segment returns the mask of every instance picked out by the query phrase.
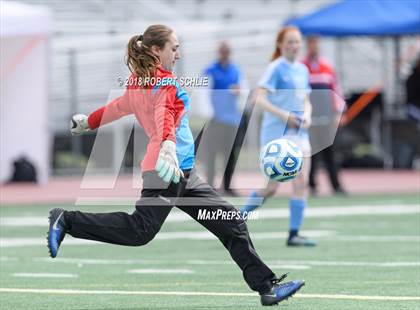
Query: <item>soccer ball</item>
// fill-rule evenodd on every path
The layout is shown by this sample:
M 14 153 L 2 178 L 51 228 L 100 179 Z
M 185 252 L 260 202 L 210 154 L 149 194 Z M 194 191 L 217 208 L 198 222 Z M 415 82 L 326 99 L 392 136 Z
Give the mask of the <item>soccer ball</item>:
M 261 150 L 259 164 L 260 162 L 260 168 L 262 172 L 268 179 L 283 182 L 292 180 L 297 176 L 302 168 L 303 162 L 303 154 L 300 148 L 292 141 L 285 139 L 277 139 L 266 144 Z

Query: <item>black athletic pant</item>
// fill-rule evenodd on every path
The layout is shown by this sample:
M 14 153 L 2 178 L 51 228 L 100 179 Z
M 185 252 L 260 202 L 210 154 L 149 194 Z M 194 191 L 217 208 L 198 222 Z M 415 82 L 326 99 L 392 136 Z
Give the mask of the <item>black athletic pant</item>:
M 219 209 L 226 211 L 237 211 L 232 205 L 222 199 L 217 192 L 199 178 L 193 170 L 189 176 L 188 182 L 183 182 L 178 185 L 172 183 L 166 190 L 162 179 L 153 172 L 143 172 L 143 184 L 142 197 L 137 201 L 135 213 L 129 214 L 123 212 L 105 213 L 88 213 L 76 211 L 67 211 L 64 216 L 68 227 L 68 233 L 74 237 L 105 242 L 115 244 L 131 246 L 139 246 L 144 245 L 151 241 L 159 231 L 166 218 L 174 205 L 182 199 L 182 204 L 176 206 L 185 212 L 211 232 L 218 238 L 230 253 L 233 259 L 241 269 L 245 280 L 251 289 L 263 294 L 271 288 L 271 280 L 275 278 L 274 273 L 265 265 L 257 254 L 249 235 L 246 224 L 242 219 L 222 220 L 208 220 L 198 219 L 199 210 L 217 211 Z
M 335 161 L 333 145 L 332 145 L 316 154 L 312 155 L 311 164 L 311 168 L 309 178 L 309 184 L 311 189 L 316 190 L 316 185 L 315 176 L 319 163 L 319 161 L 323 160 L 329 176 L 330 182 L 335 192 L 341 189 L 337 174 L 337 169 Z

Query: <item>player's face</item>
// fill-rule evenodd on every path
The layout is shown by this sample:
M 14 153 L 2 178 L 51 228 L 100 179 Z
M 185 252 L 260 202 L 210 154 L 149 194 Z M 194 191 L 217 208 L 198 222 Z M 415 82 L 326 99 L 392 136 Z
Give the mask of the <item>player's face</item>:
M 172 33 L 170 36 L 163 49 L 157 51 L 158 56 L 164 69 L 169 71 L 173 71 L 176 61 L 181 58 L 180 57 L 179 44 L 178 39 L 175 33 Z
M 316 37 L 309 37 L 307 43 L 308 54 L 312 57 L 317 57 L 319 54 L 319 39 Z
M 280 47 L 283 55 L 289 60 L 293 61 L 297 59 L 301 46 L 301 42 L 302 40 L 301 35 L 299 31 L 292 30 L 287 32 L 286 33 L 284 37 L 283 42 Z
M 219 48 L 219 60 L 221 63 L 225 63 L 229 62 L 230 56 L 230 47 L 225 43 L 223 43 Z

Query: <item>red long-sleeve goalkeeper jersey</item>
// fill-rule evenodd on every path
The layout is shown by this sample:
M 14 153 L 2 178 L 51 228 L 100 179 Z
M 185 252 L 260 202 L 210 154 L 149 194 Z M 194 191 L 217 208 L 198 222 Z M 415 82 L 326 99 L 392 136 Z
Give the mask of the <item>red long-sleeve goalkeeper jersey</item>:
M 181 169 L 185 170 L 193 168 L 194 162 L 194 143 L 192 134 L 189 126 L 188 115 L 187 113 L 190 107 L 190 101 L 187 93 L 178 84 L 175 75 L 159 66 L 156 69 L 153 78 L 148 81 L 144 79 L 142 80 L 133 75 L 129 78 L 127 87 L 123 95 L 117 98 L 90 114 L 88 118 L 88 124 L 91 129 L 95 129 L 108 123 L 130 114 L 134 114 L 136 119 L 143 128 L 149 139 L 145 156 L 141 164 L 142 171 L 149 171 L 154 169 L 160 148 L 161 142 L 165 140 L 170 140 L 176 142 L 176 147 L 177 155 Z

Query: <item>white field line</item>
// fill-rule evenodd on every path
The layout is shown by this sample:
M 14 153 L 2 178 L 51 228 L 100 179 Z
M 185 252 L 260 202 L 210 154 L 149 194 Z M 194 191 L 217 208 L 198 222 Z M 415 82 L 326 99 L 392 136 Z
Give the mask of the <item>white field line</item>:
M 154 240 L 181 240 L 179 239 L 188 240 L 218 240 L 214 235 L 207 231 L 188 231 L 180 232 L 161 232 L 156 236 Z M 43 238 L 0 238 L 0 248 L 11 247 L 36 246 L 41 246 L 46 245 L 46 240 Z M 273 232 L 271 233 L 253 233 L 252 238 L 256 240 L 283 239 L 287 237 L 286 232 Z M 106 243 L 73 238 L 69 236 L 66 240 L 62 243 L 66 245 L 106 245 Z M 315 230 L 309 230 L 304 232 L 306 236 L 317 238 L 333 235 L 335 231 Z
M 355 295 L 332 294 L 298 294 L 295 296 L 299 298 L 318 299 L 326 299 L 351 300 L 368 301 L 366 300 L 373 301 L 420 301 L 420 296 L 377 296 Z
M 381 262 L 368 262 L 362 261 L 358 262 L 354 261 L 320 261 L 304 260 L 300 261 L 294 260 L 286 261 L 276 260 L 274 261 L 267 261 L 265 262 L 271 266 L 280 266 L 281 268 L 289 266 L 298 266 L 302 267 L 311 266 L 340 267 L 380 267 L 384 268 L 403 267 L 420 267 L 420 261 Z M 169 263 L 174 263 L 173 260 L 119 260 L 94 259 L 76 258 L 57 258 L 53 259 L 46 257 L 36 257 L 32 259 L 36 262 L 48 263 L 88 265 L 151 265 L 149 264 L 158 265 L 166 265 Z M 179 261 L 179 264 L 186 265 L 206 265 L 210 266 L 219 265 L 230 265 L 235 264 L 231 261 L 217 260 L 186 260 L 184 261 Z
M 139 274 L 191 274 L 195 273 L 195 271 L 188 269 L 132 269 L 127 271 L 128 273 Z
M 281 261 L 280 260 L 272 261 L 269 260 L 265 262 L 274 268 L 281 268 L 289 266 L 314 266 L 337 267 L 337 266 L 344 267 L 405 267 L 415 267 L 420 266 L 420 261 L 413 261 L 409 262 L 405 261 L 397 262 L 366 262 L 362 261 L 358 262 L 352 261 L 313 261 L 305 260 L 299 261 L 295 260 Z M 230 261 L 210 260 L 189 260 L 184 262 L 187 264 L 196 265 L 223 265 L 234 264 Z
M 208 296 L 231 297 L 256 297 L 256 293 L 240 293 L 218 292 L 204 292 L 170 291 L 134 291 L 112 290 L 83 290 L 61 289 L 34 289 L 12 288 L 0 288 L 0 293 L 24 293 L 47 294 L 85 295 L 148 295 L 171 296 Z M 420 301 L 420 296 L 375 296 L 330 294 L 298 294 L 294 296 L 298 298 L 321 299 L 332 299 L 355 300 L 391 301 Z
M 314 230 L 310 231 L 304 231 L 301 233 L 309 237 L 322 239 L 326 241 L 366 242 L 407 242 L 420 243 L 420 236 L 383 236 L 379 235 L 361 236 L 334 235 L 334 231 L 319 231 Z M 154 240 L 216 240 L 216 237 L 209 232 L 205 231 L 190 231 L 186 232 L 161 232 L 156 236 Z M 34 246 L 45 246 L 46 242 L 44 238 L 32 238 L 13 237 L 9 238 L 0 238 L 0 248 Z M 253 240 L 261 240 L 284 239 L 288 236 L 285 232 L 263 232 L 259 233 L 252 233 L 251 236 Z M 106 243 L 73 238 L 70 235 L 62 244 L 66 246 L 107 245 Z
M 178 232 L 163 232 L 156 235 L 155 239 L 160 240 L 184 239 L 199 240 L 216 240 L 216 237 L 208 231 L 196 231 Z M 285 232 L 258 232 L 252 234 L 251 238 L 255 240 L 259 240 L 282 239 L 287 238 L 288 234 Z M 302 233 L 310 237 L 316 238 L 330 236 L 335 234 L 335 231 L 325 230 L 307 230 Z
M 80 265 L 148 265 L 152 264 L 157 265 L 165 265 L 169 263 L 169 261 L 155 260 L 135 260 L 131 259 L 123 260 L 115 259 L 111 260 L 103 259 L 97 259 L 75 258 L 62 258 L 58 257 L 53 259 L 46 257 L 37 257 L 33 258 L 33 262 L 52 263 L 75 264 Z
M 416 242 L 416 243 L 420 242 L 420 236 L 403 236 L 391 235 L 387 236 L 383 235 L 376 235 L 378 236 L 373 235 L 367 236 L 369 235 L 339 235 L 335 236 L 329 237 L 324 238 L 327 240 L 338 241 L 371 242 Z
M 12 273 L 14 274 L 10 274 L 14 277 L 21 277 L 40 278 L 77 278 L 78 276 L 77 274 L 51 273 Z
M 312 207 L 308 207 L 305 211 L 305 217 L 318 218 L 326 218 L 342 216 L 365 215 L 390 215 L 413 214 L 420 213 L 420 205 L 412 204 L 405 204 L 403 205 L 395 204 L 389 205 L 366 205 L 350 206 Z M 35 227 L 41 226 L 46 228 L 48 225 L 47 216 L 39 217 L 23 217 L 4 217 L 0 218 L 0 226 Z M 286 208 L 275 208 L 267 209 L 261 208 L 257 210 L 258 214 L 258 219 L 271 218 L 269 219 L 282 218 L 289 218 L 289 210 Z M 192 220 L 188 215 L 183 212 L 174 210 L 169 215 L 166 221 L 171 222 L 180 222 Z
M 0 238 L 0 248 L 13 247 L 36 246 L 46 246 L 46 239 L 44 238 Z M 68 238 L 66 238 L 66 245 L 98 245 L 102 244 L 94 241 L 77 239 Z
M 16 257 L 0 256 L 0 262 L 16 261 L 18 261 L 18 258 Z
M 270 268 L 274 268 L 284 270 L 306 270 L 311 269 L 311 267 L 306 265 L 298 265 L 287 264 L 283 265 L 270 265 Z
M 266 263 L 270 264 L 274 269 L 278 265 L 283 266 L 286 264 L 299 265 L 299 264 L 311 266 L 332 267 L 380 267 L 384 268 L 405 267 L 420 267 L 420 261 L 408 262 L 366 262 L 344 261 L 295 261 L 267 261 Z

